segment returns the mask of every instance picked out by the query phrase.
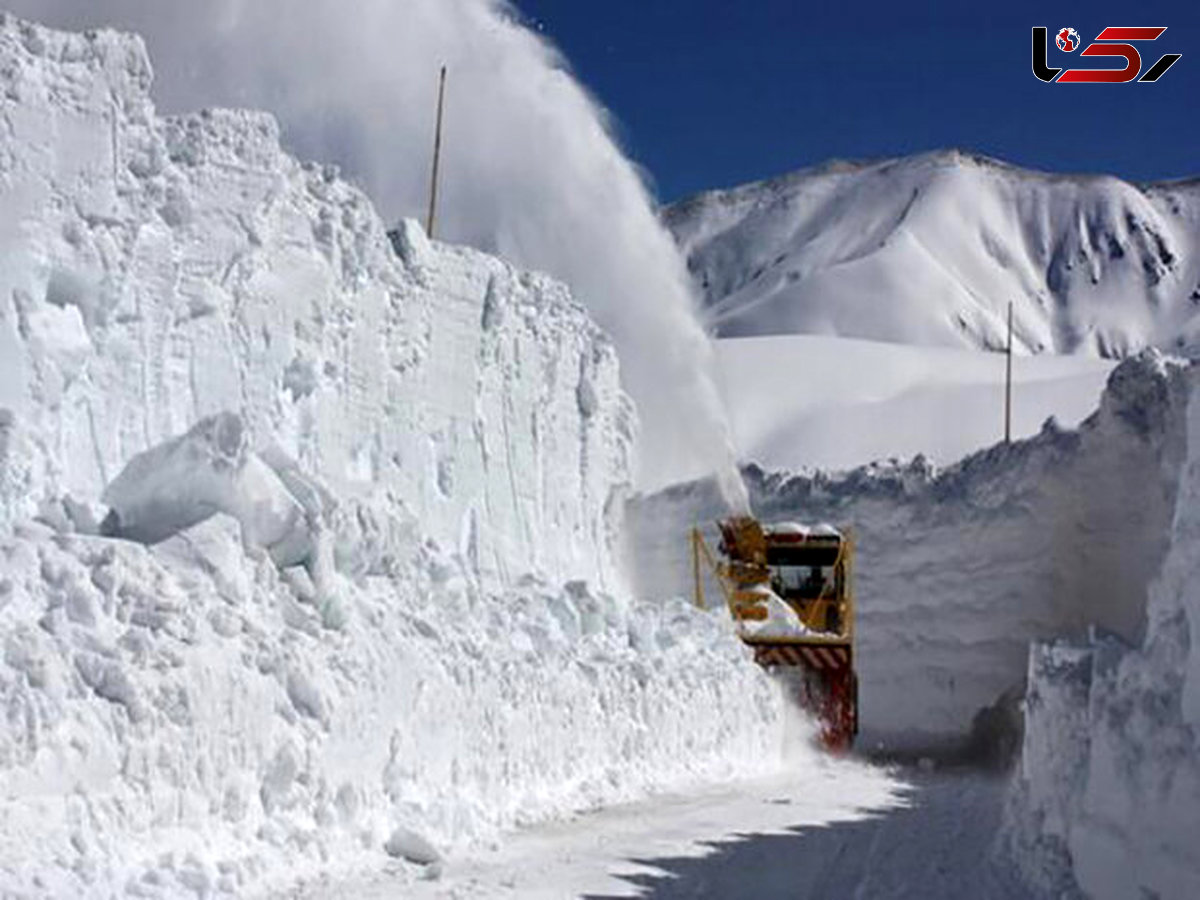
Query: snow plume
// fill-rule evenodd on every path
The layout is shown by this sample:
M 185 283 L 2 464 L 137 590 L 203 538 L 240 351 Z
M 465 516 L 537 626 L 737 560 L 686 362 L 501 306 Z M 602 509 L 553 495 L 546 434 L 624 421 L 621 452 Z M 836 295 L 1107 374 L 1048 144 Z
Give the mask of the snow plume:
M 472 244 L 567 281 L 618 345 L 626 387 L 637 402 L 642 423 L 640 481 L 647 487 L 716 469 L 734 507 L 746 506 L 721 404 L 710 377 L 710 343 L 696 319 L 684 265 L 658 218 L 640 176 L 608 132 L 605 114 L 570 75 L 562 58 L 496 0 L 362 0 L 348 16 L 344 4 L 330 0 L 294 4 L 283 0 L 233 0 L 165 5 L 147 0 L 14 0 L 13 10 L 44 22 L 73 28 L 109 25 L 141 32 L 153 52 L 156 102 L 169 113 L 215 104 L 269 109 L 281 120 L 286 144 L 306 158 L 338 162 L 365 186 L 387 217 L 425 216 L 438 68 L 449 66 L 442 191 L 435 232 L 444 239 Z

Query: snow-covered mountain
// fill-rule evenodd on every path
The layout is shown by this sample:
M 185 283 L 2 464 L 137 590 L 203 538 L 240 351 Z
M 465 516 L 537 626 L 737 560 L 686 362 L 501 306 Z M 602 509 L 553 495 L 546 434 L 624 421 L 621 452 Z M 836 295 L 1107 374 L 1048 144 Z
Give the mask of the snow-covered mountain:
M 1004 344 L 1007 303 L 1012 302 L 1017 350 L 1121 357 L 1150 344 L 1177 352 L 1200 342 L 1200 181 L 1135 185 L 1109 176 L 1064 176 L 1027 171 L 990 159 L 953 150 L 870 163 L 833 163 L 767 181 L 697 195 L 663 211 L 702 294 L 710 328 L 721 337 L 795 333 L 831 334 L 913 344 L 997 349 Z

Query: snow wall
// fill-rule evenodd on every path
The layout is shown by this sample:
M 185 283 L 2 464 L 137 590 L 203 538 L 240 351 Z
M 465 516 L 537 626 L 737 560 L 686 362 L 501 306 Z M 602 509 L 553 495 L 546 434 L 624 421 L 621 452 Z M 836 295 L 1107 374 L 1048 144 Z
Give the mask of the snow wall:
M 150 68 L 140 41 L 108 32 L 73 38 L 9 21 L 4 28 L 6 155 L 0 163 L 5 208 L 0 298 L 1 407 L 7 410 L 8 456 L 0 494 L 0 528 L 31 515 L 47 496 L 96 497 L 132 455 L 191 428 L 199 419 L 229 410 L 244 417 L 253 446 L 273 447 L 344 494 L 385 488 L 390 503 L 417 516 L 427 534 L 477 559 L 481 572 L 502 578 L 535 566 L 556 580 L 582 576 L 606 585 L 612 577 L 606 551 L 629 468 L 634 415 L 618 384 L 617 360 L 611 345 L 559 284 L 472 251 L 430 244 L 413 222 L 399 228 L 397 255 L 368 200 L 329 169 L 295 162 L 281 152 L 275 122 L 265 114 L 217 110 L 165 121 L 156 118 L 149 96 Z
M 1145 638 L 1132 644 L 1114 636 L 1095 632 L 1082 639 L 1041 642 L 1031 649 L 1023 753 L 1009 811 L 1006 839 L 1030 879 L 1063 896 L 1076 889 L 1093 898 L 1155 897 L 1180 898 L 1200 896 L 1200 860 L 1196 853 L 1196 836 L 1200 829 L 1200 398 L 1193 391 L 1186 410 L 1187 447 L 1165 564 L 1150 588 Z M 1071 873 L 1057 882 L 1046 877 L 1055 872 Z
M 1190 380 L 1186 366 L 1149 351 L 1121 364 L 1110 377 L 1098 410 L 1075 431 L 1059 430 L 1051 420 L 1036 437 L 980 452 L 940 472 L 923 460 L 873 465 L 842 474 L 771 474 L 752 466 L 745 472 L 756 514 L 765 521 L 794 520 L 850 526 L 856 538 L 857 664 L 860 676 L 862 745 L 933 752 L 961 746 L 972 731 L 978 713 L 1023 689 L 1031 640 L 1085 632 L 1093 622 L 1134 642 L 1143 636 L 1148 585 L 1160 570 L 1168 546 L 1180 468 L 1185 452 L 1185 416 Z M 699 482 L 632 499 L 628 513 L 628 550 L 642 596 L 691 596 L 691 562 L 686 533 L 695 522 L 705 527 L 715 547 L 714 520 L 725 514 L 710 484 Z M 720 591 L 709 583 L 708 598 L 719 601 Z
M 782 699 L 720 622 L 682 605 L 633 603 L 613 557 L 636 429 L 613 347 L 561 285 L 471 250 L 430 243 L 411 221 L 389 236 L 366 198 L 327 167 L 298 163 L 282 153 L 272 118 L 224 109 L 162 120 L 149 101 L 151 73 L 141 40 L 107 31 L 63 34 L 5 17 L 0 23 L 0 452 L 0 892 L 240 894 L 322 869 L 379 864 L 386 844 L 399 854 L 427 839 L 443 852 L 523 821 L 708 779 L 759 771 L 780 753 Z

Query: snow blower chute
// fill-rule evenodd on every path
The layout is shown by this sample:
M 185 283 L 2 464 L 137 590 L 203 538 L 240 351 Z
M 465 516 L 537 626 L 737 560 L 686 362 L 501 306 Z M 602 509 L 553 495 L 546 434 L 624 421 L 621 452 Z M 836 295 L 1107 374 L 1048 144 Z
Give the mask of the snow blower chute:
M 697 605 L 705 606 L 701 561 L 706 559 L 723 591 L 740 639 L 753 648 L 755 661 L 785 679 L 800 704 L 819 718 L 823 744 L 832 749 L 847 749 L 857 733 L 857 686 L 853 650 L 854 610 L 852 586 L 853 541 L 848 531 L 825 526 L 810 527 L 794 523 L 764 524 L 744 515 L 719 522 L 721 560 L 714 559 L 698 527 L 692 531 L 693 561 Z

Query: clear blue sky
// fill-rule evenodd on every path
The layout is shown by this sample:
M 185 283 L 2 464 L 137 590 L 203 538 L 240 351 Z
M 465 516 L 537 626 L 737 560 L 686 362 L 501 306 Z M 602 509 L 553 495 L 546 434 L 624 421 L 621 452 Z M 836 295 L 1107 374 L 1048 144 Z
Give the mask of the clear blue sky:
M 1200 3 L 1145 0 L 1077 4 L 962 0 L 946 4 L 764 0 L 516 0 L 520 12 L 563 50 L 578 75 L 618 119 L 618 133 L 631 156 L 649 171 L 663 200 L 782 173 L 832 158 L 870 158 L 954 146 L 1051 171 L 1108 172 L 1135 181 L 1200 175 Z M 1184 55 L 1157 83 L 1113 85 L 1044 84 L 1031 75 L 1030 28 L 1075 27 L 1087 46 L 1105 26 L 1168 26 L 1167 32 L 1154 43 L 1141 44 L 1144 72 L 1166 51 Z M 1088 60 L 1061 52 L 1051 43 L 1051 66 L 1120 67 L 1120 61 Z

